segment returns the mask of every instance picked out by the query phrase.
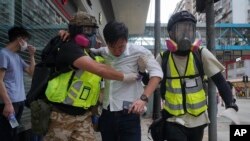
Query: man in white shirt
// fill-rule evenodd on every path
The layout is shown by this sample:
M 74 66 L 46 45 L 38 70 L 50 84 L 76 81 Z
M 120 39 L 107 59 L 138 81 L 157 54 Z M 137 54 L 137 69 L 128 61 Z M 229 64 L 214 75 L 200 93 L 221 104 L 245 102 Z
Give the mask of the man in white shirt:
M 159 64 L 155 59 L 152 53 L 147 49 L 141 46 L 130 44 L 128 44 L 128 31 L 127 27 L 123 24 L 115 21 L 110 21 L 105 27 L 103 31 L 104 37 L 106 42 L 108 46 L 97 49 L 91 49 L 92 52 L 100 54 L 105 58 L 105 64 L 107 64 L 119 71 L 126 73 L 135 73 L 139 71 L 139 66 L 138 62 L 139 58 L 142 58 L 146 65 L 146 70 L 148 71 L 150 79 L 148 84 L 144 90 L 141 80 L 130 82 L 121 82 L 113 80 L 105 80 L 104 96 L 103 103 L 103 109 L 102 114 L 99 120 L 99 126 L 101 133 L 103 141 L 141 141 L 140 113 L 142 113 L 147 103 L 149 98 L 157 87 L 163 75 L 161 68 Z

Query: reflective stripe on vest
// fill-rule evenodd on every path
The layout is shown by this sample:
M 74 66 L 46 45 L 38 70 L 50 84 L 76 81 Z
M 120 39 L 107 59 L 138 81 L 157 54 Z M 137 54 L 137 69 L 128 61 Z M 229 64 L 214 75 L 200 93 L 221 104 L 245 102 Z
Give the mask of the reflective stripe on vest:
M 166 85 L 165 99 L 165 103 L 164 108 L 166 110 L 171 114 L 175 116 L 183 115 L 187 112 L 192 115 L 197 116 L 203 112 L 207 109 L 205 92 L 203 89 L 202 81 L 200 76 L 198 74 L 198 70 L 195 63 L 194 57 L 192 53 L 190 53 L 188 58 L 187 65 L 185 72 L 185 75 L 181 77 L 178 72 L 171 53 L 170 54 L 168 60 L 168 62 L 166 74 L 167 76 L 165 85 Z M 185 84 L 185 87 L 183 89 L 185 92 L 185 94 L 183 94 L 182 90 L 183 85 L 181 84 Z
M 99 97 L 100 89 L 101 77 L 89 72 L 80 70 L 75 70 L 75 74 L 72 79 L 72 82 L 68 90 L 68 83 L 70 80 L 74 71 L 72 71 L 65 73 L 61 74 L 57 77 L 49 81 L 48 86 L 46 90 L 46 95 L 49 101 L 60 103 L 65 103 L 63 104 L 71 105 L 77 107 L 81 107 L 85 109 L 87 109 L 92 106 L 96 105 L 97 102 Z M 96 56 L 95 58 L 97 62 L 102 62 L 104 61 L 102 57 Z

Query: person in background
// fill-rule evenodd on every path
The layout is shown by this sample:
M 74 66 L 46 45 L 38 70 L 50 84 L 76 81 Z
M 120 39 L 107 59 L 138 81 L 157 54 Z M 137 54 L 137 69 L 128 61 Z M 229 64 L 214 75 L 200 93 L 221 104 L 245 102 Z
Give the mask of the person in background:
M 167 29 L 169 34 L 170 40 L 167 40 L 167 47 L 170 52 L 166 63 L 166 68 L 162 68 L 165 72 L 162 82 L 165 89 L 162 93 L 164 99 L 163 116 L 166 120 L 164 133 L 166 141 L 202 141 L 204 129 L 210 121 L 207 112 L 207 98 L 203 86 L 202 78 L 195 61 L 193 52 L 200 50 L 202 65 L 204 72 L 207 77 L 212 79 L 218 89 L 220 95 L 225 102 L 225 107 L 235 109 L 233 110 L 238 111 L 238 106 L 234 103 L 231 90 L 222 74 L 225 68 L 207 48 L 200 48 L 195 36 L 196 34 L 196 25 L 197 21 L 193 15 L 187 11 L 180 11 L 171 16 L 168 22 Z M 160 55 L 156 58 L 161 65 L 163 59 Z
M 18 139 L 17 134 L 17 127 L 13 128 L 11 126 L 8 119 L 13 114 L 17 121 L 20 122 L 24 107 L 24 102 L 26 98 L 25 93 L 23 76 L 25 72 L 32 76 L 34 71 L 35 61 L 34 57 L 36 49 L 32 46 L 27 43 L 27 42 L 30 37 L 30 35 L 25 28 L 16 26 L 8 29 L 8 35 L 9 41 L 5 48 L 1 49 L 0 54 L 0 137 L 1 141 L 14 141 Z M 28 64 L 18 55 L 17 51 L 24 51 L 28 50 L 30 58 L 30 63 Z
M 152 53 L 147 49 L 141 46 L 128 43 L 128 29 L 125 24 L 120 22 L 115 21 L 111 21 L 106 24 L 104 28 L 103 33 L 107 46 L 96 49 L 91 49 L 91 52 L 101 55 L 105 60 L 105 64 L 109 65 L 118 70 L 128 73 L 143 72 L 147 70 L 149 74 L 149 81 L 144 90 L 141 80 L 128 82 L 121 82 L 114 80 L 109 80 L 105 79 L 104 95 L 103 102 L 103 108 L 102 113 L 99 120 L 99 127 L 102 137 L 102 141 L 141 141 L 141 135 L 140 114 L 144 112 L 144 108 L 148 102 L 148 98 L 153 94 L 159 83 L 163 75 L 160 65 L 156 61 Z
M 227 82 L 230 87 L 232 91 L 233 99 L 234 103 L 235 103 L 237 98 L 236 95 L 236 91 L 232 82 L 228 81 Z
M 55 141 L 59 140 L 64 141 L 72 140 L 85 141 L 96 141 L 91 120 L 91 107 L 95 105 L 98 98 L 97 92 L 100 84 L 94 82 L 98 82 L 99 76 L 108 79 L 118 80 L 117 83 L 129 83 L 137 80 L 138 76 L 137 72 L 128 72 L 121 70 L 117 71 L 110 66 L 99 63 L 92 59 L 84 50 L 87 48 L 94 47 L 96 43 L 96 32 L 98 28 L 96 18 L 86 12 L 79 11 L 70 20 L 68 26 L 69 36 L 69 40 L 62 45 L 57 55 L 56 64 L 57 71 L 62 72 L 61 74 L 50 80 L 45 93 L 48 100 L 52 105 L 52 112 L 50 118 L 50 123 L 48 131 L 44 138 L 45 141 L 51 140 Z

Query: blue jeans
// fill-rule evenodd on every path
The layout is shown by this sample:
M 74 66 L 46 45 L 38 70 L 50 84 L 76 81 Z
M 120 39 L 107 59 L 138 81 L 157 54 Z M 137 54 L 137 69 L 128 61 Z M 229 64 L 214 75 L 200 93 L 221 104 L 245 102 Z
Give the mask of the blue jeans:
M 102 141 L 141 141 L 141 132 L 140 119 L 140 115 L 136 114 L 130 114 L 126 113 L 128 112 L 127 110 L 125 111 L 111 112 L 108 110 L 103 109 L 101 117 L 99 119 L 99 128 L 101 133 L 102 139 Z

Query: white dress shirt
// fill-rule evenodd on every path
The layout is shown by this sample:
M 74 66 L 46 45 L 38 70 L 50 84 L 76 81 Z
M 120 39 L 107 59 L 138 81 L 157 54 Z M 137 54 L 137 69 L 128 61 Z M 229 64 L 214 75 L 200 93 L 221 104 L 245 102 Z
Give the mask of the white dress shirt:
M 149 73 L 149 77 L 156 76 L 162 78 L 163 76 L 162 70 L 160 65 L 159 64 L 155 59 L 152 53 L 147 49 L 141 46 L 131 44 L 127 44 L 126 48 L 122 55 L 118 57 L 113 56 L 109 51 L 110 50 L 106 47 L 102 47 L 98 49 L 91 49 L 92 52 L 97 53 L 103 56 L 105 60 L 105 64 L 109 65 L 116 69 L 117 71 L 121 71 L 125 74 L 134 73 L 138 73 L 138 65 L 137 60 L 138 60 L 140 56 L 146 56 L 147 58 L 147 64 L 146 68 Z M 123 101 L 127 101 L 132 102 L 138 99 L 142 95 L 144 90 L 142 85 L 141 80 L 131 82 L 127 82 L 112 80 L 105 80 L 104 96 L 103 103 L 103 108 L 106 109 L 110 104 L 110 111 L 121 111 L 123 108 Z

